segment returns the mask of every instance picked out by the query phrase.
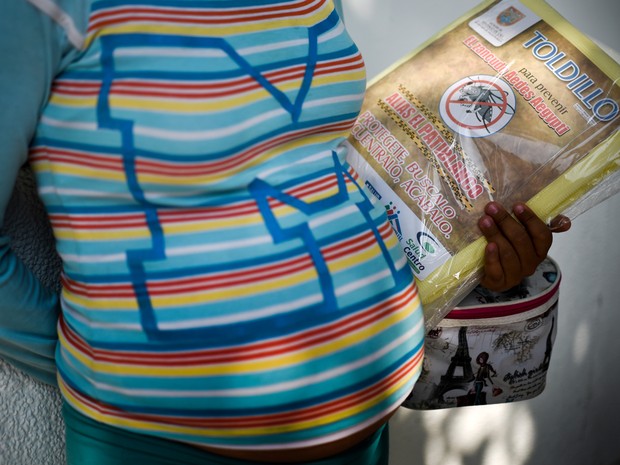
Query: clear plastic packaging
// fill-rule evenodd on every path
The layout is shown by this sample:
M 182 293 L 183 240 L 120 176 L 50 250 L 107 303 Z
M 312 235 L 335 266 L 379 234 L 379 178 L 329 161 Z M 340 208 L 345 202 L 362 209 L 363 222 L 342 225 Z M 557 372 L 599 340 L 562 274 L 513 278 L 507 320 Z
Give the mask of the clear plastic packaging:
M 563 212 L 572 218 L 620 190 L 620 137 L 619 130 L 620 66 L 542 0 L 496 1 L 483 2 L 373 81 L 368 89 L 364 106 L 349 140 L 349 162 L 377 200 L 384 204 L 417 279 L 428 329 L 437 325 L 452 308 L 476 286 L 480 279 L 486 242 L 476 225 L 485 205 L 493 199 L 510 208 L 516 201 L 525 201 L 546 222 Z

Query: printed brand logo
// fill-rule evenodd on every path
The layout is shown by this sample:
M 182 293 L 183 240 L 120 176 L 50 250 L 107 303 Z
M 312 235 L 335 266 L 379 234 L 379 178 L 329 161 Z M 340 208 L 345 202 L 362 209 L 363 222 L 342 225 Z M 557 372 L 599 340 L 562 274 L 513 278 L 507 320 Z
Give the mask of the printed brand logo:
M 440 245 L 433 236 L 427 233 L 423 232 L 419 232 L 417 235 L 417 239 L 418 243 L 423 250 L 429 255 L 435 255 Z
M 433 236 L 425 232 L 418 232 L 416 236 L 417 245 L 413 239 L 409 238 L 406 242 L 404 249 L 403 249 L 415 274 L 419 274 L 425 270 L 425 258 L 431 256 L 436 255 L 439 250 L 441 250 L 441 246 Z
M 385 206 L 388 218 L 391 225 L 399 240 L 402 241 L 402 232 L 399 219 L 399 213 L 396 209 L 392 202 Z
M 447 126 L 454 131 L 466 137 L 485 137 L 497 133 L 507 125 L 515 114 L 516 100 L 513 90 L 508 83 L 494 76 L 482 75 L 475 77 L 467 77 L 458 81 L 448 88 L 442 97 L 440 103 L 440 114 Z
M 498 15 L 496 19 L 498 24 L 502 26 L 510 26 L 522 20 L 525 16 L 522 12 L 515 8 L 511 6 L 503 11 Z

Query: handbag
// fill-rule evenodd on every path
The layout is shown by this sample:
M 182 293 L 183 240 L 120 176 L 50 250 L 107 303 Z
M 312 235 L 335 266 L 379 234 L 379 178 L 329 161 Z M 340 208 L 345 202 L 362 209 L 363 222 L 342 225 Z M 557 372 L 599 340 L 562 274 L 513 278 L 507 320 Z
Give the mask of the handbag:
M 546 258 L 538 267 L 534 274 L 509 291 L 497 293 L 478 286 L 434 328 L 427 333 L 425 340 L 425 356 L 421 376 L 403 405 L 408 408 L 422 410 L 514 402 L 533 398 L 544 390 L 557 328 L 559 288 L 561 278 L 558 266 L 551 258 Z

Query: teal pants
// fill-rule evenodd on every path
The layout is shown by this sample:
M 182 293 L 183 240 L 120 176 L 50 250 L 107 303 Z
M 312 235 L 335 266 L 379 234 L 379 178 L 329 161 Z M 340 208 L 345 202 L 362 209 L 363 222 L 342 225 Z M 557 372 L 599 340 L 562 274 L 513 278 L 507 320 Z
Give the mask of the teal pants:
M 134 433 L 100 423 L 84 416 L 66 404 L 62 408 L 66 427 L 67 465 L 250 465 L 259 465 L 260 462 L 251 462 L 224 457 L 180 443 Z M 309 462 L 303 462 L 303 465 L 388 465 L 388 448 L 389 438 L 387 424 L 370 437 L 352 449 L 331 458 Z M 262 461 L 260 465 L 266 465 Z

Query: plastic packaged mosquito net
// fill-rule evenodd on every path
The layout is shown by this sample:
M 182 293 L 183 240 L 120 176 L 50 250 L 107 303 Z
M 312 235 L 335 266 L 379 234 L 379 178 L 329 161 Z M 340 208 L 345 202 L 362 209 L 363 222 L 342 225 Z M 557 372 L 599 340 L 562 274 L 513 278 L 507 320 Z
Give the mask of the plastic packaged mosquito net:
M 351 135 L 348 160 L 377 200 L 384 204 L 418 282 L 428 328 L 434 327 L 479 281 L 486 242 L 476 224 L 489 200 L 496 200 L 510 208 L 516 201 L 525 201 L 546 222 L 562 212 L 573 218 L 585 209 L 618 191 L 620 186 L 619 86 L 620 66 L 542 0 L 509 1 L 485 1 L 370 83 L 364 106 Z

